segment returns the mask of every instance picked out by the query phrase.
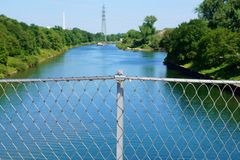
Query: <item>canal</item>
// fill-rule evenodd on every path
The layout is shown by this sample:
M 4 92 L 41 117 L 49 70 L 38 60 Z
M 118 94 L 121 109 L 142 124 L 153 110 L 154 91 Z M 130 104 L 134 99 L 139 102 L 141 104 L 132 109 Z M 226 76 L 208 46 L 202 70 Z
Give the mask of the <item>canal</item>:
M 116 124 L 116 84 L 114 80 L 108 81 L 92 81 L 80 82 L 76 81 L 62 82 L 12 83 L 1 84 L 0 113 L 1 124 L 0 129 L 0 159 L 30 159 L 34 157 L 41 159 L 114 159 L 116 149 L 115 140 Z M 238 159 L 240 155 L 240 130 L 239 126 L 240 120 L 239 97 L 234 95 L 230 92 L 224 91 L 216 85 L 177 83 L 145 81 L 125 81 L 125 112 L 124 127 L 125 131 L 124 140 L 124 159 L 131 159 L 177 159 L 224 159 L 229 158 Z M 131 76 L 182 78 L 187 77 L 176 71 L 167 69 L 163 63 L 166 53 L 162 52 L 149 53 L 141 52 L 123 51 L 118 49 L 113 45 L 102 46 L 90 45 L 72 49 L 63 55 L 42 64 L 36 68 L 13 77 L 18 78 L 78 77 L 85 76 L 101 76 L 114 75 L 120 68 L 126 75 Z
M 63 55 L 42 64 L 38 67 L 27 71 L 27 72 L 16 75 L 15 78 L 35 78 L 58 77 L 65 77 L 88 76 L 99 76 L 114 75 L 118 69 L 124 70 L 124 73 L 129 76 L 137 76 L 160 77 L 169 77 L 180 76 L 178 73 L 172 70 L 167 70 L 166 66 L 163 63 L 166 53 L 162 52 L 152 53 L 125 51 L 120 50 L 114 45 L 109 45 L 101 47 L 94 45 L 90 45 L 77 48 L 73 48 Z

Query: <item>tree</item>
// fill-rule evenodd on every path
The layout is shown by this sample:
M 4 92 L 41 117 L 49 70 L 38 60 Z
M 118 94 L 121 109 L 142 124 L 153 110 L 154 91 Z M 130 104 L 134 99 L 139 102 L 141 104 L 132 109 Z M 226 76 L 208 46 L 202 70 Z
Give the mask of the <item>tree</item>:
M 2 64 L 6 65 L 7 63 L 7 58 L 8 54 L 5 46 L 4 39 L 3 41 L 0 37 L 0 64 Z
M 95 35 L 85 31 L 75 28 L 71 30 L 64 30 L 58 26 L 50 29 L 42 27 L 37 26 L 32 24 L 30 26 L 22 22 L 17 21 L 9 18 L 3 15 L 0 15 L 0 78 L 6 73 L 6 65 L 13 67 L 17 70 L 24 70 L 30 67 L 35 66 L 39 63 L 39 58 L 38 54 L 42 50 L 49 49 L 57 51 L 61 51 L 67 46 L 78 45 L 84 42 L 94 41 Z
M 139 28 L 142 35 L 143 42 L 146 44 L 149 42 L 150 38 L 150 36 L 153 36 L 155 34 L 156 30 L 154 26 L 154 25 L 157 20 L 158 19 L 154 16 L 149 16 L 145 17 L 143 24 Z
M 170 37 L 171 33 L 175 30 L 173 29 L 165 29 L 164 33 L 163 33 L 161 41 L 160 39 L 160 44 L 159 44 L 161 48 L 170 48 L 171 42 L 171 35 Z
M 53 30 L 49 30 L 47 33 L 48 38 L 51 44 L 51 48 L 55 50 L 61 50 L 63 46 L 61 37 L 58 33 L 57 35 L 57 32 Z
M 140 32 L 133 29 L 129 30 L 126 34 L 126 37 L 132 39 L 141 39 L 141 33 Z
M 212 30 L 205 35 L 203 37 L 200 41 L 198 45 L 198 53 L 199 53 L 197 57 L 198 61 L 195 61 L 197 65 L 203 68 L 207 68 L 216 67 L 221 65 L 224 63 L 229 64 L 227 65 L 238 64 L 235 62 L 239 62 L 240 56 L 239 58 L 240 48 L 240 39 L 239 34 L 230 30 L 222 28 L 217 28 L 219 29 Z
M 209 27 L 213 28 L 222 27 L 230 29 L 234 31 L 239 31 L 240 27 L 240 1 L 238 0 L 204 0 L 197 9 L 196 9 L 201 19 L 204 19 L 209 21 Z
M 115 42 L 120 41 L 120 39 L 124 37 L 124 34 L 118 33 L 119 34 L 115 34 L 107 35 L 107 39 L 108 41 L 112 41 Z
M 177 28 L 169 34 L 167 34 L 169 39 L 163 38 L 166 42 L 164 42 L 168 44 L 165 47 L 168 53 L 166 60 L 166 61 L 170 61 L 174 63 L 181 64 L 185 64 L 190 62 L 193 61 L 197 53 L 198 45 L 199 40 L 206 34 L 207 34 L 209 30 L 207 26 L 208 24 L 206 21 L 202 20 L 194 19 L 196 20 L 192 20 L 188 23 L 183 23 Z
M 158 50 L 160 47 L 160 42 L 162 37 L 160 35 L 156 34 L 152 36 L 151 35 L 149 46 L 155 50 Z
M 159 43 L 160 39 L 157 38 L 160 38 L 156 35 L 156 30 L 154 26 L 154 25 L 157 20 L 158 19 L 154 16 L 146 16 L 143 23 L 140 27 L 139 26 L 140 32 L 136 30 L 133 29 L 129 30 L 124 36 L 121 37 L 124 37 L 122 42 L 121 43 L 120 45 L 118 42 L 118 47 L 123 49 L 127 49 L 128 47 L 133 48 L 141 47 L 144 48 L 150 48 L 151 45 L 154 49 L 158 49 L 159 47 Z

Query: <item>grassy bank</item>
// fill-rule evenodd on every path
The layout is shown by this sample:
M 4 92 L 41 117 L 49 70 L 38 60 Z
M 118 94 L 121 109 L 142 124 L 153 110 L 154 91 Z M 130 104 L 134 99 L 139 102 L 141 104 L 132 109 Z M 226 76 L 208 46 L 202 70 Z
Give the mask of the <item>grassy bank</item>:
M 178 65 L 174 63 L 165 61 L 164 64 L 168 66 L 168 68 L 175 70 L 177 70 L 183 73 L 184 74 L 188 75 L 195 78 L 202 79 L 222 80 L 240 80 L 239 71 L 239 69 L 237 68 L 232 68 L 232 72 L 228 74 L 223 74 L 227 71 L 225 70 L 229 70 L 229 66 L 227 65 L 226 64 L 219 67 L 209 69 L 201 70 L 194 69 L 194 67 L 192 67 L 192 63 L 190 63 L 183 65 Z
M 67 51 L 72 48 L 78 47 L 95 44 L 95 42 L 86 42 L 88 43 L 83 43 L 79 45 L 71 46 L 66 46 L 61 49 L 62 50 L 45 49 L 41 49 L 39 50 L 39 54 L 35 55 L 25 56 L 27 55 L 15 57 L 11 57 L 9 56 L 7 60 L 7 66 L 0 64 L 0 78 L 7 78 L 18 73 L 18 74 L 22 72 L 27 71 L 28 69 L 36 67 L 42 63 L 50 59 L 54 58 L 63 54 Z
M 46 49 L 41 49 L 37 55 L 24 56 L 12 57 L 8 57 L 6 66 L 1 64 L 0 65 L 0 78 L 6 78 L 10 76 L 15 74 L 20 73 L 29 69 L 29 68 L 33 68 L 37 66 L 41 63 L 47 60 L 58 56 L 63 54 L 64 53 L 69 49 L 73 47 L 74 46 L 70 46 L 68 47 L 64 47 L 63 49 L 56 51 L 58 50 Z
M 116 44 L 117 47 L 122 50 L 131 51 L 137 51 L 150 52 L 157 51 L 161 51 L 161 49 L 155 49 L 148 46 L 134 47 L 130 47 L 127 45 L 119 42 L 119 43 Z
M 224 64 L 220 66 L 216 67 L 213 67 L 209 69 L 200 69 L 195 66 L 193 66 L 193 63 L 188 63 L 183 65 L 179 65 L 173 62 L 165 61 L 164 64 L 165 64 L 170 68 L 176 70 L 177 70 L 183 73 L 191 76 L 196 78 L 205 79 L 224 80 L 240 80 L 240 75 L 239 77 L 240 69 L 240 68 L 232 66 L 227 65 L 229 64 Z M 232 70 L 231 71 L 231 72 L 228 71 Z
M 184 65 L 181 65 L 181 67 L 183 67 L 187 69 L 190 69 L 199 73 L 200 74 L 205 75 L 212 78 L 212 79 L 221 80 L 227 80 L 225 79 L 232 80 L 240 80 L 240 74 L 239 76 L 240 70 L 240 68 L 236 66 L 232 66 L 227 64 L 223 64 L 217 67 L 213 67 L 209 69 L 199 69 L 195 67 L 194 67 L 192 63 L 188 63 Z

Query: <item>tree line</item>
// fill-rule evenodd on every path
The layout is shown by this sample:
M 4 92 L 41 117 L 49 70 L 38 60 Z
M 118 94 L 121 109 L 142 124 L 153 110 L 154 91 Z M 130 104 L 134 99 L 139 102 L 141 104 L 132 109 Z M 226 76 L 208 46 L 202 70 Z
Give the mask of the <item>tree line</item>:
M 93 34 L 82 30 L 78 28 L 69 29 L 63 30 L 61 27 L 57 26 L 49 29 L 47 28 L 34 25 L 28 25 L 22 22 L 19 22 L 13 19 L 7 17 L 3 15 L 0 15 L 0 77 L 4 77 L 12 72 L 23 71 L 30 67 L 35 66 L 44 58 L 53 56 L 53 54 L 57 54 L 61 52 L 64 52 L 67 48 L 85 43 L 90 43 L 95 42 L 102 41 L 103 37 L 102 33 Z M 121 34 L 116 35 L 108 35 L 108 39 L 112 41 L 120 40 Z
M 140 48 L 143 49 L 152 49 L 154 50 L 159 49 L 159 45 L 161 36 L 160 35 L 158 31 L 157 33 L 155 26 L 154 28 L 155 21 L 156 23 L 157 19 L 156 17 L 151 15 L 152 16 L 146 16 L 142 25 L 140 26 L 139 27 L 139 31 L 137 30 L 132 29 L 130 30 L 125 34 L 123 39 L 122 42 L 118 43 L 117 46 L 122 49 Z
M 161 41 L 160 46 L 166 48 L 168 54 L 166 60 L 167 63 L 173 63 L 178 65 L 182 65 L 186 67 L 207 75 L 217 79 L 240 79 L 240 1 L 232 0 L 204 0 L 196 10 L 199 14 L 199 18 L 183 23 L 178 27 L 172 31 L 168 33 L 166 33 L 164 37 Z
M 169 64 L 181 65 L 185 67 L 210 76 L 217 79 L 240 79 L 240 0 L 204 0 L 196 10 L 199 16 L 200 17 L 181 24 L 176 28 L 172 29 L 165 29 L 161 31 L 157 31 L 153 24 L 157 21 L 157 18 L 153 16 L 147 16 L 144 20 L 143 24 L 139 27 L 139 30 L 130 30 L 126 33 L 122 42 L 118 44 L 118 47 L 122 49 L 128 49 L 137 48 L 157 50 L 163 48 L 168 52 L 165 62 Z

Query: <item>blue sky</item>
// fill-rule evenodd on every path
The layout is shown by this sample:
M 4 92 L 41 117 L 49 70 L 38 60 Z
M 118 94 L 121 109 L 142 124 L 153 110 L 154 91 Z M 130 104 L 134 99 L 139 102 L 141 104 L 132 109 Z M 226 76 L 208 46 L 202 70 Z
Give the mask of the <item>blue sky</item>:
M 101 31 L 101 13 L 102 5 L 106 4 L 107 20 L 107 32 L 110 33 L 126 32 L 130 29 L 138 29 L 138 26 L 142 24 L 144 17 L 148 15 L 154 15 L 159 19 L 155 26 L 159 29 L 170 27 L 177 27 L 181 23 L 197 17 L 194 9 L 204 0 L 117 0 L 119 1 L 113 0 L 1 0 L 0 5 L 0 13 L 28 24 L 36 24 L 42 26 L 47 26 L 51 27 L 57 25 L 62 25 L 62 11 L 65 11 L 66 17 L 66 27 L 69 28 L 77 27 L 95 33 Z

